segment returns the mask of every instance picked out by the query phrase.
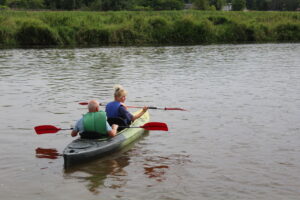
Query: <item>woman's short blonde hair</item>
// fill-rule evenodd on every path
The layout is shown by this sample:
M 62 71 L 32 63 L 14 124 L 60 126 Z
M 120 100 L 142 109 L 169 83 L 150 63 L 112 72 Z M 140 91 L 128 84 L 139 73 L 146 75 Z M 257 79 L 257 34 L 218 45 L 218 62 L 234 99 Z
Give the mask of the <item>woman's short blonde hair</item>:
M 120 85 L 115 85 L 114 88 L 114 96 L 120 98 L 124 96 L 127 96 L 127 91 Z

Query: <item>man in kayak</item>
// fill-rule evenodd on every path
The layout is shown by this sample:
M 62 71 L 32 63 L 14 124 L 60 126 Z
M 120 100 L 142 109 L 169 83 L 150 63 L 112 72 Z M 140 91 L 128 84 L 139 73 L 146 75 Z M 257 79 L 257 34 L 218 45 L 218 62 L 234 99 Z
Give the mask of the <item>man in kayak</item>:
M 94 139 L 110 136 L 110 137 L 114 137 L 117 133 L 118 125 L 114 124 L 111 126 L 108 124 L 106 114 L 104 111 L 100 111 L 99 104 L 99 102 L 95 100 L 91 100 L 88 104 L 88 110 L 89 112 L 85 114 L 82 118 L 77 121 L 74 128 L 71 133 L 72 138 L 73 137 L 77 136 L 78 132 L 80 134 L 81 138 L 85 138 Z
M 142 111 L 137 114 L 133 115 L 128 111 L 126 105 L 124 104 L 126 99 L 127 93 L 127 92 L 121 85 L 117 85 L 113 88 L 115 89 L 114 94 L 114 101 L 111 102 L 106 105 L 106 111 L 108 119 L 109 124 L 117 123 L 119 125 L 123 126 L 127 126 L 131 124 L 134 121 L 142 116 L 148 109 L 148 107 L 143 107 Z

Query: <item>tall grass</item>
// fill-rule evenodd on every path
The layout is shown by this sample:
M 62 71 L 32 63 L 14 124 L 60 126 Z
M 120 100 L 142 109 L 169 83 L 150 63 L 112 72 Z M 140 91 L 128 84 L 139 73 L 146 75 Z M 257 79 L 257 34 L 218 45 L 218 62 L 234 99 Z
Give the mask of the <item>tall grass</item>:
M 94 46 L 109 45 L 146 45 L 151 44 L 155 45 L 166 44 L 196 44 L 229 43 L 266 42 L 300 42 L 300 12 L 231 12 L 209 11 L 162 11 L 158 12 L 150 11 L 140 11 L 100 12 L 64 11 L 59 11 L 55 12 L 51 11 L 13 11 L 9 10 L 0 12 L 0 46 L 4 47 L 25 46 L 77 46 L 90 45 Z

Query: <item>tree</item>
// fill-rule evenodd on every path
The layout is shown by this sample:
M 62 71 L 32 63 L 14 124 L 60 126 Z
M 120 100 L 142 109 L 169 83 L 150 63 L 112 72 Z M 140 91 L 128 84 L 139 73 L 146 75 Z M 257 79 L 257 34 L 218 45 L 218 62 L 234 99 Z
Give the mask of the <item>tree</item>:
M 286 5 L 286 10 L 294 11 L 295 10 L 300 7 L 300 0 L 286 0 L 286 4 L 285 7 Z
M 44 3 L 43 0 L 7 0 L 7 1 L 6 5 L 12 8 L 16 8 L 33 9 L 38 9 L 43 8 L 44 5 L 42 4 Z
M 252 10 L 256 10 L 256 1 L 258 0 L 246 0 L 246 5 L 247 9 Z
M 260 10 L 269 10 L 270 8 L 270 2 L 272 1 L 268 0 L 258 0 L 256 3 L 257 9 Z
M 240 11 L 246 8 L 246 1 L 244 0 L 232 0 L 232 9 L 235 11 Z
M 178 10 L 183 9 L 184 5 L 183 1 L 181 0 L 158 0 L 154 2 L 156 3 L 152 5 L 155 10 Z
M 209 1 L 207 0 L 193 0 L 192 2 L 194 7 L 197 9 L 202 10 L 208 10 L 209 8 Z
M 6 4 L 6 0 L 0 0 L 0 5 L 5 5 Z
M 125 10 L 131 7 L 132 7 L 131 2 L 131 0 L 102 0 L 101 3 L 102 10 L 106 11 L 111 10 L 116 10 L 114 11 L 121 10 Z
M 214 7 L 218 10 L 222 10 L 222 8 L 223 8 L 225 4 L 225 0 L 210 0 L 210 5 L 216 6 Z

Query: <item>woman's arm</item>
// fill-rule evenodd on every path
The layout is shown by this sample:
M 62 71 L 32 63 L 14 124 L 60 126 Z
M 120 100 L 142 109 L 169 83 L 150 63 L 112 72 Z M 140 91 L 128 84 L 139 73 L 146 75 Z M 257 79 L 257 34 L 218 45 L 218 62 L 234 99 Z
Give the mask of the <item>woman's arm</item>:
M 149 108 L 145 106 L 144 108 L 143 106 L 143 110 L 139 113 L 133 116 L 132 121 L 132 122 L 139 118 L 145 113 L 146 113 L 148 109 Z

